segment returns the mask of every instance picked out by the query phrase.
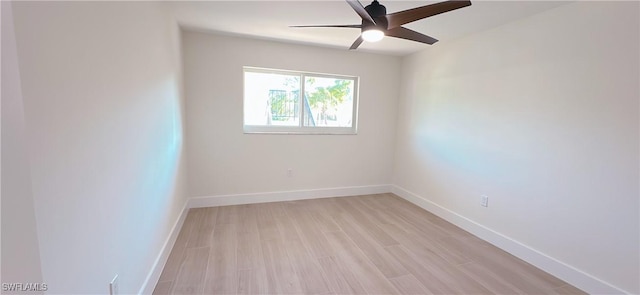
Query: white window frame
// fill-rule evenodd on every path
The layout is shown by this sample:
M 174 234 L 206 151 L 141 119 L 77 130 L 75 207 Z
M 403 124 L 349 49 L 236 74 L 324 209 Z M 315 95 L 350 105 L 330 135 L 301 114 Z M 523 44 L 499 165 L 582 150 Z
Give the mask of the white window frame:
M 359 77 L 343 75 L 319 73 L 296 71 L 243 66 L 243 129 L 244 133 L 282 134 L 316 134 L 339 135 L 353 135 L 357 134 L 358 110 Z M 301 106 L 305 105 L 303 101 L 305 90 L 305 77 L 310 76 L 314 77 L 331 78 L 353 81 L 353 102 L 352 127 L 326 127 L 304 126 L 304 112 L 302 106 L 300 109 L 301 112 L 298 126 L 284 126 L 262 125 L 246 125 L 244 118 L 244 109 L 246 101 L 245 85 L 246 81 L 244 80 L 245 72 L 282 74 L 287 75 L 300 75 L 300 91 L 303 95 L 299 96 Z

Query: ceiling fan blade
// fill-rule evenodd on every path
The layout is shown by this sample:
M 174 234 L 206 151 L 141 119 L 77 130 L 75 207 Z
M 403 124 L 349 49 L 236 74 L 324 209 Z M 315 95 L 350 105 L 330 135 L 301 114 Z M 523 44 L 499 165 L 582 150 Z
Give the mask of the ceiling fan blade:
M 354 42 L 349 49 L 352 50 L 357 49 L 362 42 L 363 44 L 363 41 L 362 36 L 359 36 Z
M 375 26 L 376 22 L 373 19 L 365 9 L 363 5 L 357 0 L 346 0 L 346 1 L 355 11 L 362 19 L 369 22 L 374 24 Z
M 388 22 L 388 28 L 391 29 L 398 27 L 404 24 L 419 20 L 424 18 L 472 5 L 470 0 L 466 0 L 460 1 L 456 0 L 448 1 L 432 4 L 385 15 Z
M 396 27 L 396 28 L 385 31 L 385 35 L 398 38 L 410 40 L 428 44 L 431 45 L 438 41 L 437 39 L 431 37 L 414 31 L 403 27 Z
M 321 28 L 325 27 L 330 28 L 362 28 L 362 25 L 297 25 L 295 26 L 290 26 L 288 27 L 303 28 Z

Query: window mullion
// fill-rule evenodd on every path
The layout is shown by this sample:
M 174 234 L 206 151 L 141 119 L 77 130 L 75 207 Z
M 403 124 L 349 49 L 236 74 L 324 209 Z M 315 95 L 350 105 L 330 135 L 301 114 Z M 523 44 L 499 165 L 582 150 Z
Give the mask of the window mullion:
M 305 111 L 305 107 L 304 103 L 305 101 L 304 95 L 305 97 L 305 89 L 304 87 L 306 78 L 304 74 L 300 74 L 300 86 L 299 105 L 300 119 L 299 123 L 299 127 L 304 127 L 304 121 L 305 117 L 304 116 Z

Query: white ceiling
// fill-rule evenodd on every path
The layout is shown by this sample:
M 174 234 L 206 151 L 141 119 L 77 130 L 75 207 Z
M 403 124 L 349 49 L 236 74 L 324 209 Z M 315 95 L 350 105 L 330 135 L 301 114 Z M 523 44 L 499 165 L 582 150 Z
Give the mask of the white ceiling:
M 327 28 L 289 28 L 290 25 L 347 24 L 360 24 L 360 18 L 345 1 L 266 1 L 185 1 L 165 2 L 183 28 L 203 30 L 250 37 L 321 46 L 347 49 L 360 33 L 359 29 Z M 473 1 L 471 6 L 434 16 L 404 26 L 440 40 L 435 46 L 477 32 L 489 29 L 548 10 L 568 2 L 566 1 Z M 376 43 L 363 43 L 358 50 L 395 55 L 405 55 L 428 48 L 430 45 L 394 38 L 387 37 Z M 386 6 L 389 13 L 435 3 L 441 1 L 412 1 L 378 0 Z M 360 1 L 365 7 L 370 1 Z

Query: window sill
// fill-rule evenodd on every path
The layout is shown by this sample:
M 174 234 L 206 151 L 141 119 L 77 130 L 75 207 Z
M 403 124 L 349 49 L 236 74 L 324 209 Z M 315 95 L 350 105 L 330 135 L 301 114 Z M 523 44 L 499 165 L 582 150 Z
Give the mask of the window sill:
M 244 126 L 244 134 L 264 134 L 297 135 L 357 135 L 357 129 L 348 127 L 319 127 L 303 128 L 299 127 L 285 128 L 278 128 L 258 126 Z

